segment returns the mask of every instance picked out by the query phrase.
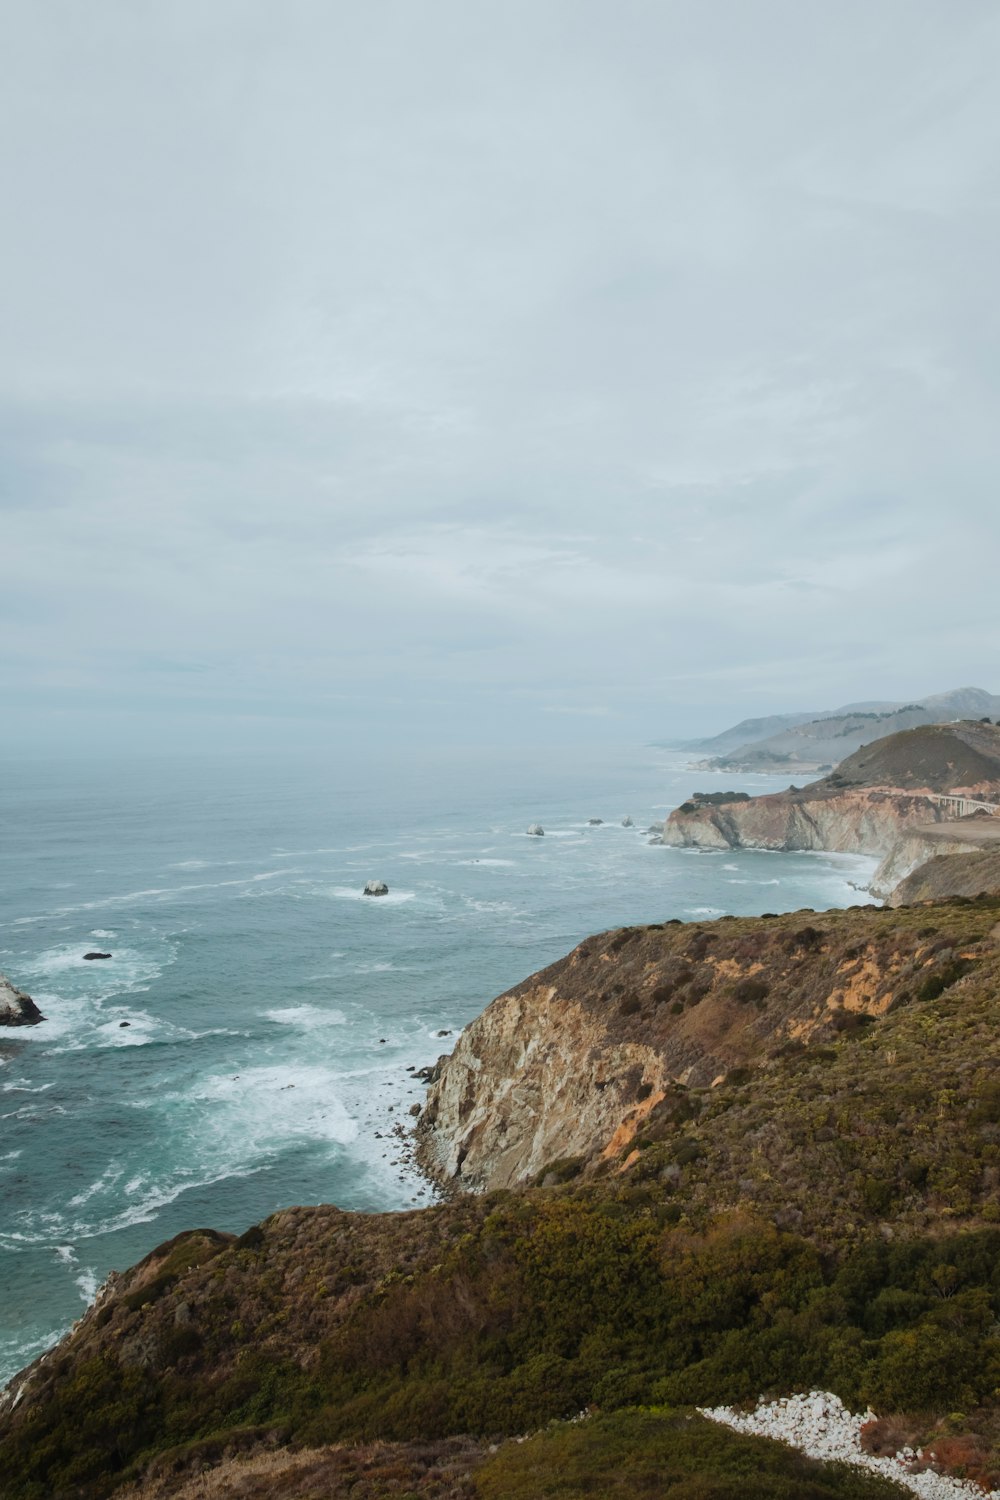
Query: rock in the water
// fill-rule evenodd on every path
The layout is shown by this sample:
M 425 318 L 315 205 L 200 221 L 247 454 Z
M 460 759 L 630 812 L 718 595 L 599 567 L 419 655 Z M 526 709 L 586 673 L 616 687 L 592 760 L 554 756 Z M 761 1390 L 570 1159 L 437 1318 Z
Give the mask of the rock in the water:
M 415 1103 L 410 1106 L 409 1113 L 413 1117 L 419 1116 L 421 1112 L 422 1107 L 419 1103 Z
M 45 1019 L 29 995 L 15 988 L 4 975 L 0 974 L 0 1025 L 16 1026 L 36 1024 Z
M 600 818 L 588 818 L 588 826 L 599 826 L 603 825 L 604 820 Z
M 84 960 L 90 961 L 93 960 L 104 960 L 113 958 L 111 952 L 92 951 L 83 955 Z
M 130 1027 L 131 1023 L 126 1020 L 124 1020 L 119 1023 L 119 1028 L 126 1028 Z
M 621 821 L 623 827 L 630 828 L 634 826 L 633 818 L 629 815 L 625 815 Z
M 383 896 L 388 895 L 389 889 L 386 883 L 381 880 L 369 880 L 364 887 L 363 894 L 367 896 Z
M 544 835 L 544 829 L 539 823 L 530 824 L 526 831 L 527 835 L 535 837 L 539 837 Z

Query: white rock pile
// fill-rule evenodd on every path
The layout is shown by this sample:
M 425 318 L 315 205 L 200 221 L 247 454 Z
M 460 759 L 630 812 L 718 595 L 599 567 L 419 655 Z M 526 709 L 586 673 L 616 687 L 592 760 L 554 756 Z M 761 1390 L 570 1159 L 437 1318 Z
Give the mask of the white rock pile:
M 860 1436 L 862 1424 L 875 1419 L 875 1413 L 851 1414 L 835 1394 L 814 1391 L 804 1395 L 795 1395 L 773 1402 L 760 1404 L 749 1414 L 725 1407 L 699 1409 L 703 1416 L 741 1432 L 760 1435 L 782 1441 L 817 1459 L 846 1462 L 894 1480 L 926 1500 L 1000 1500 L 1000 1491 L 987 1492 L 974 1483 L 940 1475 L 931 1471 L 915 1472 L 912 1466 L 919 1461 L 919 1455 L 906 1448 L 894 1457 L 879 1457 L 863 1452 Z

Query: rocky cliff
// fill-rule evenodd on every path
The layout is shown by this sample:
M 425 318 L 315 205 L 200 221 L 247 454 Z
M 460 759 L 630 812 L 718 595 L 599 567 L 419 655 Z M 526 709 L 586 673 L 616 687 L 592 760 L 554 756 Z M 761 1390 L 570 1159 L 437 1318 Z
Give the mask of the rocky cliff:
M 930 858 L 925 847 L 913 870 L 892 889 L 888 897 L 888 906 L 895 907 L 959 896 L 972 899 L 985 893 L 1000 891 L 1000 828 L 997 837 L 988 844 L 978 845 L 942 840 L 930 844 Z
M 978 799 L 1000 799 L 1000 729 L 996 725 L 964 722 L 916 728 L 866 746 L 842 762 L 836 772 L 804 787 L 750 799 L 726 801 L 697 797 L 671 812 L 661 838 L 666 845 L 724 849 L 741 847 L 780 850 L 824 850 L 885 855 L 912 828 L 952 820 L 955 816 L 934 797 L 956 794 Z
M 897 894 L 897 889 L 930 861 L 938 858 L 974 855 L 985 849 L 994 848 L 1000 843 L 1000 818 L 986 815 L 924 825 L 916 824 L 907 829 L 885 854 L 872 879 L 871 888 L 876 895 L 890 900 L 893 905 L 907 904 L 911 901 L 931 898 L 914 895 Z M 965 893 L 957 886 L 949 890 L 944 885 L 933 893 L 936 897 Z M 908 885 L 907 890 L 917 889 Z
M 589 939 L 568 956 L 495 1000 L 465 1031 L 431 1087 L 418 1131 L 420 1160 L 443 1183 L 474 1189 L 508 1188 L 528 1181 L 557 1182 L 569 1173 L 598 1171 L 602 1162 L 630 1163 L 630 1144 L 672 1118 L 683 1118 L 691 1090 L 716 1087 L 742 1069 L 771 1066 L 776 1058 L 866 1024 L 913 994 L 936 970 L 942 949 L 936 928 L 922 937 L 907 923 L 888 928 L 880 909 L 860 907 L 847 914 L 798 913 L 776 918 L 724 919 L 692 927 L 679 924 L 618 930 Z
M 808 788 L 752 798 L 746 802 L 718 804 L 684 804 L 670 814 L 660 839 L 664 845 L 713 849 L 748 848 L 788 851 L 819 850 L 885 855 L 909 827 L 931 824 L 944 816 L 939 806 L 922 795 L 863 789 L 840 790 L 823 786 L 821 793 Z
M 45 1019 L 30 996 L 16 988 L 4 975 L 0 973 L 0 1026 L 12 1026 L 33 1025 Z

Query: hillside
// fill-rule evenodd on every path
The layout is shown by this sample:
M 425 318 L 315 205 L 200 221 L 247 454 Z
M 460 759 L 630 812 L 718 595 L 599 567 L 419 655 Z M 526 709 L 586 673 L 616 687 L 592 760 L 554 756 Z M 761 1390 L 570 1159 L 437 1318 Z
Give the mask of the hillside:
M 732 730 L 698 747 L 712 751 L 714 757 L 702 764 L 709 769 L 801 774 L 837 766 L 861 747 L 904 730 L 962 719 L 994 718 L 1000 713 L 1000 698 L 977 688 L 963 688 L 904 704 L 879 704 L 857 705 L 788 724 L 765 734 L 750 733 L 739 743 Z
M 693 1090 L 706 1090 L 788 1054 L 863 1028 L 951 976 L 956 962 L 965 970 L 994 955 L 992 904 L 970 910 L 961 908 L 930 924 L 922 911 L 902 911 L 894 919 L 871 905 L 838 912 L 621 929 L 588 939 L 566 957 L 499 997 L 467 1028 L 430 1089 L 419 1129 L 423 1162 L 438 1179 L 478 1190 L 513 1187 L 565 1172 L 567 1159 L 587 1176 L 675 1117 Z
M 566 1047 L 562 1015 L 529 1008 L 525 997 L 580 981 L 575 1000 L 593 1028 L 573 1056 L 592 1093 L 618 1101 L 574 1160 L 558 1148 L 523 1189 L 461 1196 L 413 1214 L 345 1214 L 332 1207 L 287 1208 L 239 1237 L 203 1229 L 178 1237 L 108 1284 L 80 1326 L 12 1385 L 0 1405 L 0 1494 L 7 1500 L 135 1494 L 144 1497 L 232 1495 L 501 1497 L 633 1493 L 699 1500 L 897 1493 L 770 1445 L 742 1450 L 692 1415 L 689 1407 L 824 1384 L 857 1409 L 868 1401 L 909 1440 L 931 1440 L 985 1477 L 998 1471 L 1000 1369 L 1000 1029 L 997 1024 L 999 895 L 977 901 L 623 930 L 601 936 L 521 988 L 522 1023 L 535 1028 L 516 1073 L 480 1029 L 476 1077 L 465 1075 L 466 1118 L 481 1118 L 499 1077 L 531 1090 L 553 1048 Z M 622 1047 L 663 1058 L 692 1027 L 702 1053 L 723 1060 L 721 1081 L 696 1069 L 661 1092 L 617 1071 Z M 442 1107 L 450 1075 L 466 1068 L 461 1041 L 430 1097 L 440 1108 L 425 1128 L 450 1158 L 452 1125 Z M 537 1430 L 558 1423 L 524 1444 L 502 1438 Z M 603 1415 L 564 1423 L 588 1406 Z M 508 1115 L 506 1152 L 519 1125 Z
M 972 721 L 963 721 L 955 724 L 925 726 L 878 741 L 855 752 L 819 785 L 830 787 L 891 787 L 909 790 L 931 790 L 944 793 L 960 790 L 973 796 L 981 792 L 984 796 L 1000 789 L 1000 726 Z
M 987 892 L 1000 890 L 1000 828 L 990 831 L 994 836 L 977 848 L 961 853 L 948 852 L 945 843 L 937 844 L 940 850 L 897 884 L 889 899 L 890 906 L 902 906 L 956 896 L 975 897 Z

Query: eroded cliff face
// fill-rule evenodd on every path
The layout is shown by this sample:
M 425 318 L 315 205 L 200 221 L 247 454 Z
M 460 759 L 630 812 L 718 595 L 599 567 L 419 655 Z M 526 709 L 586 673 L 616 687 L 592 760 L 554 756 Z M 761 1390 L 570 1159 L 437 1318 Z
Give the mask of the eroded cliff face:
M 964 834 L 961 823 L 938 825 L 915 825 L 901 835 L 886 853 L 872 878 L 872 893 L 887 899 L 894 905 L 906 904 L 905 898 L 892 899 L 896 888 L 922 866 L 936 857 L 970 854 L 977 852 L 982 846 L 973 833 Z M 995 833 L 1000 835 L 1000 826 Z
M 716 803 L 697 798 L 672 812 L 661 835 L 663 844 L 709 848 L 758 848 L 776 850 L 822 850 L 886 855 L 903 834 L 915 827 L 954 819 L 954 809 L 940 806 L 935 793 L 1000 803 L 1000 725 L 963 721 L 952 724 L 934 724 L 897 733 L 865 746 L 843 760 L 832 774 L 807 786 L 760 797 Z
M 940 957 L 933 927 L 887 926 L 883 909 L 858 907 L 851 911 L 751 919 L 724 918 L 714 923 L 623 929 L 590 938 L 566 958 L 498 998 L 467 1028 L 430 1089 L 418 1132 L 418 1155 L 429 1173 L 443 1183 L 475 1190 L 507 1188 L 535 1180 L 556 1181 L 569 1172 L 623 1169 L 634 1159 L 629 1144 L 666 1117 L 683 1119 L 686 1095 L 721 1084 L 737 1069 L 771 1065 L 782 1056 L 862 1025 L 913 995 Z
M 914 831 L 888 854 L 876 874 L 880 893 L 886 893 L 889 906 L 895 907 L 956 896 L 973 898 L 987 892 L 1000 890 L 1000 819 L 991 818 L 983 822 L 964 820 L 950 828 L 946 825 Z
M 673 1077 L 657 1049 L 641 1042 L 613 1039 L 603 1018 L 553 984 L 541 984 L 500 997 L 463 1034 L 432 1090 L 421 1124 L 421 1158 L 435 1177 L 474 1187 L 508 1187 L 536 1176 L 545 1165 L 591 1152 L 596 1142 L 611 1138 L 625 1115 L 641 1114 L 640 1092 L 650 1101 L 661 1099 Z
M 925 795 L 878 789 L 855 789 L 811 795 L 809 788 L 719 805 L 686 805 L 673 811 L 665 825 L 661 840 L 664 845 L 722 849 L 749 848 L 790 851 L 817 850 L 885 855 L 908 828 L 942 821 L 941 807 Z

